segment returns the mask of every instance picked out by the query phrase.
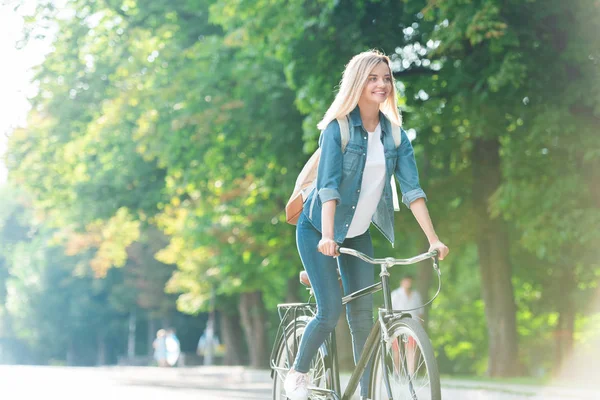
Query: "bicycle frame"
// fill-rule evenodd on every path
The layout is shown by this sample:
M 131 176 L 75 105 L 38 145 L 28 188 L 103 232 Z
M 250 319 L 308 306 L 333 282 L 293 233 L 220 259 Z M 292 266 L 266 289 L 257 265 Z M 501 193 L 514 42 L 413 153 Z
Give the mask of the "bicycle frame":
M 350 398 L 355 391 L 362 375 L 369 361 L 373 355 L 379 342 L 382 329 L 384 333 L 384 338 L 388 338 L 386 326 L 390 320 L 403 318 L 409 314 L 405 314 L 403 310 L 394 311 L 392 308 L 389 280 L 390 275 L 388 269 L 396 265 L 410 265 L 429 258 L 434 258 L 434 268 L 440 275 L 437 253 L 433 252 L 424 254 L 407 260 L 399 260 L 391 258 L 381 259 L 373 259 L 355 250 L 351 249 L 339 248 L 340 253 L 352 255 L 372 264 L 380 264 L 380 281 L 372 285 L 358 291 L 350 294 L 342 299 L 342 303 L 345 304 L 360 297 L 371 294 L 383 289 L 384 308 L 379 308 L 378 316 L 379 314 L 378 323 L 374 323 L 360 357 L 352 373 L 345 391 L 341 400 L 346 400 Z M 438 292 L 426 305 L 433 301 L 439 292 L 439 287 Z
M 413 310 L 392 310 L 391 293 L 389 282 L 390 275 L 388 269 L 396 265 L 410 265 L 433 257 L 433 267 L 438 275 L 438 290 L 431 300 L 424 304 L 420 308 L 430 304 L 438 295 L 441 289 L 441 284 L 438 255 L 436 251 L 427 253 L 408 259 L 396 259 L 392 258 L 378 259 L 371 258 L 353 249 L 339 248 L 339 252 L 357 257 L 368 263 L 380 265 L 380 281 L 350 294 L 342 298 L 342 305 L 364 296 L 383 290 L 384 308 L 379 308 L 378 315 L 378 320 L 373 326 L 369 334 L 360 357 L 351 375 L 345 391 L 340 399 L 341 386 L 339 380 L 339 372 L 335 334 L 335 329 L 330 335 L 329 340 L 333 349 L 332 353 L 333 391 L 317 388 L 311 389 L 315 393 L 331 396 L 334 400 L 349 400 L 354 393 L 364 372 L 380 341 L 382 330 L 384 340 L 388 339 L 386 325 L 393 320 L 403 318 L 410 314 L 404 312 Z M 287 303 L 278 305 L 279 309 L 286 308 L 305 307 L 311 303 Z M 390 382 L 385 382 L 388 387 Z

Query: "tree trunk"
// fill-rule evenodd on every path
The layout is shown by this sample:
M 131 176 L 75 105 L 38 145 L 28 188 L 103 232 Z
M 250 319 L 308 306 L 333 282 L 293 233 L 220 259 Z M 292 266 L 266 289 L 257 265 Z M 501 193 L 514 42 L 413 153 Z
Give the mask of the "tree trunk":
M 573 295 L 575 288 L 575 278 L 572 268 L 564 268 L 561 280 L 561 287 L 563 295 L 558 303 L 559 318 L 555 333 L 556 355 L 556 360 L 555 364 L 557 372 L 561 368 L 563 364 L 569 357 L 573 349 L 573 338 L 576 310 Z
M 215 309 L 216 295 L 215 286 L 213 285 L 211 292 L 210 308 L 207 323 L 205 330 L 206 340 L 207 345 L 205 350 L 204 355 L 203 365 L 210 366 L 214 364 L 215 347 L 216 325 L 215 318 L 216 320 Z
M 221 311 L 220 316 L 221 339 L 225 349 L 225 354 L 223 362 L 224 365 L 240 365 L 244 364 L 244 357 L 245 351 L 242 339 L 244 337 L 244 333 L 240 324 L 239 314 L 227 314 Z
M 147 346 L 147 355 L 149 356 L 153 356 L 154 352 L 153 344 L 156 337 L 157 330 L 156 327 L 156 322 L 154 318 L 150 315 L 148 317 Z
M 127 350 L 127 356 L 131 361 L 135 356 L 135 349 L 136 327 L 136 312 L 132 311 L 129 315 L 128 331 Z
M 105 332 L 101 330 L 97 334 L 97 360 L 96 364 L 97 366 L 101 366 L 106 365 L 106 351 L 105 340 L 106 336 Z
M 477 218 L 477 241 L 482 285 L 482 295 L 485 305 L 489 342 L 489 352 L 488 375 L 493 376 L 511 376 L 519 373 L 518 362 L 518 338 L 516 328 L 516 309 L 511 278 L 511 266 L 509 258 L 509 244 L 506 226 L 501 219 L 491 217 L 488 209 L 490 196 L 494 194 L 501 182 L 501 169 L 499 151 L 500 145 L 497 139 L 486 140 L 478 139 L 474 141 L 473 156 L 473 186 L 472 190 L 474 211 Z
M 242 293 L 240 297 L 239 309 L 249 351 L 250 357 L 250 365 L 254 368 L 264 368 L 268 367 L 268 361 L 269 353 L 267 348 L 266 325 L 265 311 L 262 296 L 262 292 L 256 291 L 249 293 Z

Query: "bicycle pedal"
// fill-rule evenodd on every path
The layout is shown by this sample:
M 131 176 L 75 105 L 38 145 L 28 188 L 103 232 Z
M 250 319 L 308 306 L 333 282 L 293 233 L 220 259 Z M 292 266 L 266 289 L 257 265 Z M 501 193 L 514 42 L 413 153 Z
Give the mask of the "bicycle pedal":
M 306 388 L 313 394 L 322 395 L 327 397 L 324 398 L 329 399 L 336 400 L 340 400 L 339 396 L 333 391 L 329 389 L 319 388 L 320 387 L 310 386 L 310 385 Z

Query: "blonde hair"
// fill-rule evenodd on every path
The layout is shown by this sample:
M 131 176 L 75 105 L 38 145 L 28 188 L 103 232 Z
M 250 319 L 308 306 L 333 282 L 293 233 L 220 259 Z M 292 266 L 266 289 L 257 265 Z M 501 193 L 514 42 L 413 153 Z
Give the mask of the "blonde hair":
M 353 57 L 347 65 L 343 73 L 339 91 L 334 100 L 322 119 L 317 126 L 320 130 L 324 130 L 330 122 L 338 118 L 348 115 L 357 105 L 367 81 L 369 75 L 375 66 L 382 62 L 386 63 L 390 71 L 392 83 L 392 91 L 390 95 L 380 106 L 380 110 L 394 123 L 401 127 L 402 121 L 397 105 L 397 96 L 395 83 L 390 65 L 391 65 L 390 59 L 384 54 L 376 50 L 370 50 L 358 54 Z

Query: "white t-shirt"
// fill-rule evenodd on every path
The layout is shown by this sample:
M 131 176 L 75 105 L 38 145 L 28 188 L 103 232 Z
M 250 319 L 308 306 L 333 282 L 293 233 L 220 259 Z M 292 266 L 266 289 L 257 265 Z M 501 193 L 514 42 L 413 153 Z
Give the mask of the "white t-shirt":
M 403 287 L 400 287 L 391 292 L 392 309 L 397 310 L 406 310 L 416 308 L 423 305 L 420 293 L 414 290 L 411 290 L 410 296 L 407 296 L 406 292 Z M 412 317 L 419 317 L 423 315 L 423 308 L 418 308 L 420 309 L 406 312 L 411 314 Z
M 386 169 L 384 148 L 380 138 L 381 134 L 381 127 L 379 123 L 374 132 L 368 132 L 368 139 L 366 161 L 361 185 L 361 189 L 355 212 L 346 237 L 350 238 L 358 236 L 366 232 L 370 225 L 373 216 L 375 212 L 383 191 L 386 174 Z

